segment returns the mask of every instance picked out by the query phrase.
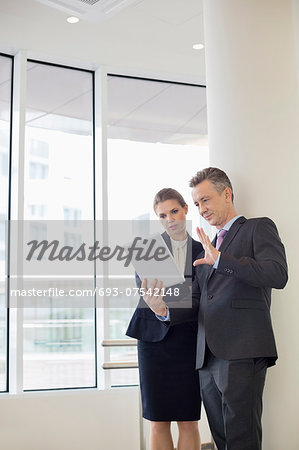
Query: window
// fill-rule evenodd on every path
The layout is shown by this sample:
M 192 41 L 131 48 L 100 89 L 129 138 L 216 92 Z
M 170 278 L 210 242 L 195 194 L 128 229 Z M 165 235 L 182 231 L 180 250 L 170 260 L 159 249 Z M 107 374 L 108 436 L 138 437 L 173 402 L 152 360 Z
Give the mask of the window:
M 208 164 L 206 103 L 205 88 L 200 86 L 111 75 L 108 76 L 107 104 L 107 159 L 103 156 L 107 178 L 100 179 L 101 173 L 95 173 L 94 163 L 96 159 L 94 139 L 94 72 L 28 60 L 27 66 L 26 117 L 24 167 L 20 167 L 20 180 L 24 179 L 24 220 L 29 222 L 29 237 L 41 241 L 47 238 L 47 230 L 50 223 L 61 221 L 60 238 L 63 245 L 78 248 L 82 242 L 80 222 L 90 222 L 94 227 L 95 205 L 102 193 L 95 190 L 96 183 L 109 193 L 108 212 L 103 208 L 104 220 L 139 220 L 138 225 L 147 227 L 146 221 L 156 218 L 152 208 L 153 197 L 159 189 L 169 186 L 181 192 L 189 204 L 191 199 L 188 181 L 195 172 Z M 38 304 L 23 309 L 23 327 L 17 327 L 19 342 L 23 340 L 23 387 L 24 391 L 39 390 L 94 387 L 98 385 L 96 370 L 103 362 L 136 362 L 136 346 L 100 347 L 96 353 L 96 325 L 98 334 L 105 339 L 127 339 L 125 332 L 138 300 L 137 296 L 128 304 L 121 294 L 111 307 L 95 311 L 94 297 L 83 308 L 79 292 L 68 302 L 61 302 L 57 293 L 53 290 Z M 10 122 L 12 71 L 12 59 L 0 55 L 0 275 L 1 279 L 0 302 L 0 390 L 7 390 L 7 323 L 5 279 L 5 268 L 7 257 L 5 222 L 9 218 L 10 166 Z M 100 387 L 120 386 L 138 384 L 138 369 L 106 370 L 105 375 L 98 369 Z M 60 277 L 50 280 L 53 287 L 68 289 L 83 281 Z M 198 223 L 198 213 L 190 206 L 189 217 Z M 131 287 L 135 288 L 134 274 L 130 268 Z M 95 361 L 101 352 L 106 361 Z M 102 323 L 96 323 L 96 317 L 101 318 Z M 37 254 L 32 261 L 37 263 Z
M 2 153 L 1 156 L 1 176 L 4 177 L 8 177 L 8 154 Z
M 44 179 L 48 178 L 48 165 L 35 162 L 30 162 L 29 165 L 29 178 L 32 179 Z
M 187 184 L 195 172 L 208 165 L 206 94 L 206 87 L 110 75 L 108 81 L 108 178 L 109 220 L 156 219 L 152 207 L 153 198 L 156 192 L 165 187 L 172 187 L 178 190 L 189 204 L 189 219 L 193 219 L 197 225 L 199 220 L 198 214 L 192 206 L 191 191 Z M 109 309 L 110 339 L 124 339 L 127 326 L 134 309 L 127 308 Z M 110 385 L 138 384 L 138 373 L 136 369 L 110 371 Z M 136 360 L 136 349 L 132 347 L 110 348 L 110 360 L 129 361 Z
M 93 141 L 93 73 L 90 72 L 29 61 L 27 77 L 26 139 L 25 156 L 25 184 L 24 188 L 25 208 L 25 219 L 72 221 L 72 225 L 79 220 L 94 220 Z M 58 299 L 49 295 L 45 302 L 44 307 L 24 309 L 24 328 L 23 332 L 24 352 L 24 390 L 87 387 L 96 386 L 95 361 L 95 309 L 88 307 L 84 308 L 68 307 L 62 303 L 61 307 L 54 306 Z M 69 243 L 74 243 L 78 237 L 71 226 L 69 231 L 64 236 L 64 240 Z M 35 231 L 35 240 L 42 231 L 39 225 Z
M 32 156 L 34 156 L 38 157 L 42 159 L 48 159 L 49 155 L 49 146 L 48 142 L 45 142 L 34 139 L 33 138 L 30 144 L 30 152 Z
M 9 169 L 10 153 L 11 119 L 11 113 L 12 73 L 13 63 L 11 57 L 0 55 L 0 166 L 0 257 L 0 391 L 7 391 L 7 316 L 6 299 L 7 295 L 6 290 L 6 278 L 5 267 L 7 256 L 7 249 L 5 245 L 5 223 L 9 217 L 9 191 L 10 173 Z
M 45 205 L 41 204 L 29 204 L 27 205 L 28 209 L 27 214 L 28 212 L 28 217 L 37 217 L 41 218 L 45 217 L 45 213 L 46 209 Z

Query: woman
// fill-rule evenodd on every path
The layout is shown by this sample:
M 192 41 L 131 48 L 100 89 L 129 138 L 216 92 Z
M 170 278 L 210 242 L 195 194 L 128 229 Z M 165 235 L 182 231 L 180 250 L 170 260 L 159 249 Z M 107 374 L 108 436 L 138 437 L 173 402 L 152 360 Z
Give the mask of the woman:
M 150 450 L 174 450 L 170 426 L 172 421 L 177 421 L 179 434 L 176 450 L 200 450 L 200 439 L 198 427 L 201 405 L 198 374 L 195 368 L 197 325 L 196 320 L 169 327 L 162 323 L 146 304 L 141 297 L 138 306 L 131 320 L 126 335 L 138 339 L 138 354 L 141 394 L 142 398 L 143 416 L 151 422 L 150 445 Z M 178 266 L 185 275 L 186 281 L 180 288 L 180 297 L 190 293 L 191 283 L 191 273 L 193 279 L 194 271 L 192 263 L 202 250 L 201 243 L 194 241 L 186 232 L 186 217 L 188 210 L 188 206 L 179 192 L 170 188 L 165 188 L 157 193 L 154 200 L 154 210 L 166 230 L 162 235 L 166 244 L 173 254 Z M 141 287 L 141 281 L 137 275 L 137 286 Z M 186 277 L 189 271 L 189 279 Z M 171 301 L 175 300 L 174 296 Z

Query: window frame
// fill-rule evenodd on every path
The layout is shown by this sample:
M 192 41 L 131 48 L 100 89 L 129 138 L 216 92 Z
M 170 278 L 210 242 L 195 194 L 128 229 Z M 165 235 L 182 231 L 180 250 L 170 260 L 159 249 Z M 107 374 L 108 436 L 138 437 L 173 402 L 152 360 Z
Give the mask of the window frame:
M 200 84 L 131 75 L 126 75 L 108 71 L 105 66 L 101 66 L 94 70 L 68 65 L 27 58 L 27 50 L 20 50 L 16 56 L 1 54 L 12 59 L 11 95 L 9 170 L 9 199 L 8 220 L 17 219 L 23 219 L 22 209 L 24 207 L 18 194 L 12 206 L 12 193 L 20 194 L 20 186 L 24 187 L 24 160 L 25 144 L 24 140 L 26 105 L 26 76 L 27 66 L 29 62 L 69 69 L 78 70 L 92 74 L 92 91 L 93 175 L 93 221 L 108 219 L 108 182 L 107 177 L 108 173 L 107 116 L 107 83 L 109 77 L 131 78 L 132 79 L 206 88 L 206 86 Z M 110 377 L 110 371 L 102 369 L 102 364 L 109 359 L 109 349 L 100 344 L 106 338 L 109 327 L 109 311 L 105 308 L 99 308 L 97 302 L 94 309 L 95 345 L 95 387 L 73 387 L 45 389 L 37 389 L 23 390 L 23 316 L 22 311 L 12 311 L 7 307 L 7 340 L 6 344 L 7 358 L 6 382 L 7 390 L 0 393 L 11 393 L 23 395 L 32 392 L 41 392 L 75 390 L 102 390 L 111 388 Z M 10 242 L 8 239 L 8 250 L 7 254 L 8 264 L 13 256 L 11 252 Z M 9 306 L 9 273 L 8 271 L 7 292 L 7 301 Z M 20 117 L 19 123 L 16 123 L 15 111 L 19 111 Z M 14 164 L 18 165 L 16 176 L 12 177 Z M 10 343 L 16 347 L 12 353 Z M 17 329 L 12 337 L 12 328 Z M 95 286 L 97 282 L 95 269 Z M 16 183 L 20 184 L 17 189 Z
M 13 110 L 14 88 L 14 56 L 4 53 L 0 52 L 0 56 L 9 59 L 11 63 L 10 82 L 10 97 L 9 126 L 8 158 L 8 180 L 7 201 L 7 221 L 10 222 L 11 212 L 11 183 L 12 179 L 11 175 L 12 171 L 12 155 L 13 133 Z M 10 381 L 9 377 L 10 369 L 10 356 L 9 352 L 10 346 L 10 309 L 8 308 L 9 300 L 9 273 L 10 251 L 10 240 L 8 234 L 7 245 L 6 259 L 7 269 L 8 273 L 7 274 L 5 298 L 6 304 L 6 349 L 6 372 L 5 377 L 6 389 L 0 392 L 1 393 L 8 393 L 10 388 Z

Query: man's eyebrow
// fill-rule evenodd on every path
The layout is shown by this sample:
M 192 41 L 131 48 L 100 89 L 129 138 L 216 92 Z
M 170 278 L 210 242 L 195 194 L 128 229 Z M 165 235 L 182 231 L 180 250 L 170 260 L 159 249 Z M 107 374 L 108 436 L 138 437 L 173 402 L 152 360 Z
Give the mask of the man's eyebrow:
M 209 197 L 206 195 L 202 196 L 199 200 L 195 200 L 194 203 L 198 203 L 198 201 L 201 201 Z

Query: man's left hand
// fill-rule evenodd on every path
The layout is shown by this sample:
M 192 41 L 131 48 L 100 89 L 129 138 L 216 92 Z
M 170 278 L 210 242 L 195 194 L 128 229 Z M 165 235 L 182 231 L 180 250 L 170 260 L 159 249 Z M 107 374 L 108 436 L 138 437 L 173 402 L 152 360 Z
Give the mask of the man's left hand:
M 194 261 L 193 266 L 195 266 L 203 264 L 214 265 L 220 253 L 211 243 L 209 237 L 207 236 L 202 228 L 197 227 L 197 229 L 196 230 L 200 241 L 204 249 L 205 253 L 204 258 L 199 259 Z

